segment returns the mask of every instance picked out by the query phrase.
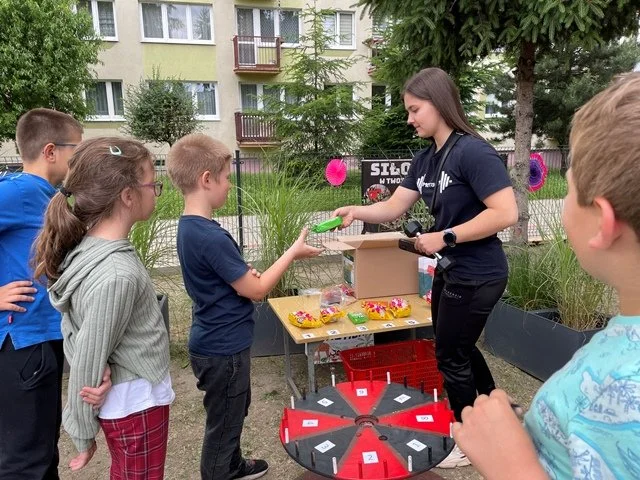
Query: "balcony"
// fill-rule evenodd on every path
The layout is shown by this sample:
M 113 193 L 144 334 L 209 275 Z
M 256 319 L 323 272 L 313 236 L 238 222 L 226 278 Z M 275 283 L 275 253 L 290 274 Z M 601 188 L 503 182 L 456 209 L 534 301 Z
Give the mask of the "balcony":
M 237 35 L 233 37 L 234 51 L 234 62 L 235 60 L 234 72 L 239 73 L 271 73 L 276 74 L 281 71 L 281 37 L 268 37 L 246 36 Z
M 275 137 L 275 125 L 272 121 L 266 120 L 261 114 L 237 112 L 235 114 L 236 138 L 239 146 L 244 147 L 256 147 L 272 145 L 276 145 L 279 143 Z

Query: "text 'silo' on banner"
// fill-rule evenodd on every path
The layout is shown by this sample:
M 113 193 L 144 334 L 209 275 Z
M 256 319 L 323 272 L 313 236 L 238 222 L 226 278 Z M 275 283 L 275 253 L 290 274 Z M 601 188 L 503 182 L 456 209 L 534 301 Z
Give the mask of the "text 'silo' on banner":
M 408 173 L 411 163 L 411 159 L 363 159 L 361 163 L 362 167 L 361 193 L 364 205 L 386 200 L 390 196 Z

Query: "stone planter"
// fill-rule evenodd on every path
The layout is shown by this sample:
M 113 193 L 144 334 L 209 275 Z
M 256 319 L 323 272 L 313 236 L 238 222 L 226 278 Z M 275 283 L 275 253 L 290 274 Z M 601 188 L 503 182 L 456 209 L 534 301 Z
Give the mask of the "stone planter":
M 255 309 L 254 318 L 255 322 L 254 331 L 254 339 L 251 348 L 251 356 L 254 357 L 284 355 L 284 333 L 282 324 L 267 302 L 263 302 L 254 302 Z M 295 344 L 287 334 L 286 334 L 291 354 L 304 353 L 304 345 Z

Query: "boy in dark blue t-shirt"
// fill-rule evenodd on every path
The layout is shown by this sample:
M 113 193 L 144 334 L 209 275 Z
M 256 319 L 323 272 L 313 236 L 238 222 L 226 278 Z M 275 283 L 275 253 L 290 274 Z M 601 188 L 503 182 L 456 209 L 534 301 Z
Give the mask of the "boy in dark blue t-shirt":
M 168 155 L 168 170 L 171 180 L 184 195 L 185 209 L 178 226 L 177 248 L 186 290 L 193 302 L 192 321 L 189 343 L 190 360 L 198 388 L 205 392 L 203 403 L 207 414 L 200 467 L 202 478 L 207 480 L 254 479 L 266 474 L 269 465 L 263 460 L 243 459 L 240 448 L 240 437 L 250 402 L 250 348 L 253 338 L 253 300 L 260 300 L 268 294 L 294 260 L 319 255 L 323 250 L 306 244 L 307 229 L 303 230 L 297 240 L 273 265 L 260 275 L 251 269 L 242 258 L 239 247 L 230 234 L 211 218 L 212 212 L 224 205 L 231 187 L 229 179 L 232 155 L 222 143 L 202 134 L 192 134 L 184 137 L 174 144 Z

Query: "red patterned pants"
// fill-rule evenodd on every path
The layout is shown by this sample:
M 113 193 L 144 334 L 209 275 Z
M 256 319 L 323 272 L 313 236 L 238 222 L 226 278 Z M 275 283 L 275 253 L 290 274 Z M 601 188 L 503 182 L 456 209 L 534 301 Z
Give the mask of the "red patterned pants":
M 148 409 L 121 419 L 111 420 L 100 419 L 100 423 L 105 435 L 112 461 L 110 471 L 110 480 L 160 480 L 164 478 L 164 466 L 167 448 L 169 417 L 169 406 L 160 406 Z

